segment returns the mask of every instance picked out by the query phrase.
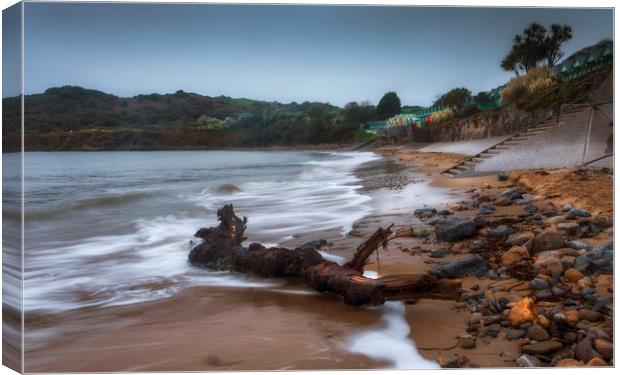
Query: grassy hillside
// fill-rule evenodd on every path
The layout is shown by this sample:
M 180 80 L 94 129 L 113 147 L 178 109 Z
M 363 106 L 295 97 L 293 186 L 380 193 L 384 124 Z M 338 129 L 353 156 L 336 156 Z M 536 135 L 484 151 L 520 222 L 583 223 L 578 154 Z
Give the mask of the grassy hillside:
M 126 98 L 74 86 L 47 89 L 43 94 L 26 95 L 25 100 L 26 150 L 132 149 L 153 149 L 246 146 L 295 145 L 353 141 L 362 134 L 359 130 L 359 123 L 370 119 L 326 103 L 307 102 L 287 104 L 221 96 L 211 97 L 182 91 L 163 95 L 158 94 L 142 95 Z M 3 144 L 6 151 L 14 151 L 20 134 L 19 97 L 3 99 Z

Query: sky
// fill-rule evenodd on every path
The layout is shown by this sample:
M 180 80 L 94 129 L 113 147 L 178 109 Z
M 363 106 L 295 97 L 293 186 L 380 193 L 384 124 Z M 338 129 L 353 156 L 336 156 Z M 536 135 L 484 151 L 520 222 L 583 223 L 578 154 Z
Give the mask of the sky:
M 613 38 L 613 12 L 609 9 L 507 8 L 442 8 L 432 7 L 220 5 L 191 4 L 25 3 L 24 89 L 26 94 L 40 93 L 53 86 L 77 85 L 123 96 L 153 93 L 170 93 L 180 90 L 213 96 L 222 95 L 285 102 L 321 101 L 341 106 L 351 101 L 376 103 L 386 91 L 396 91 L 405 105 L 430 105 L 438 95 L 455 87 L 466 87 L 474 93 L 491 89 L 506 82 L 512 73 L 502 71 L 499 64 L 510 48 L 513 37 L 534 20 L 548 26 L 552 23 L 569 24 L 573 29 L 573 39 L 562 48 L 567 54 L 605 38 Z M 6 87 L 2 96 L 16 95 L 16 90 Z

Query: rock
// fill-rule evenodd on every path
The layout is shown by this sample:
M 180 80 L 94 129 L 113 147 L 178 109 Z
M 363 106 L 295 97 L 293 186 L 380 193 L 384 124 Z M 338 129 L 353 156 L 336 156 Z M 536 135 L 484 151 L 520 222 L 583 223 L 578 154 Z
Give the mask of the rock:
M 426 238 L 430 237 L 432 233 L 429 231 L 425 229 L 421 229 L 423 230 L 413 232 L 415 233 L 412 235 L 417 238 Z
M 448 248 L 438 248 L 440 249 L 435 249 L 430 252 L 429 256 L 435 258 L 441 258 L 451 254 L 451 250 Z
M 586 336 L 593 339 L 600 338 L 606 339 L 607 340 L 611 340 L 611 337 L 606 331 L 599 327 L 589 327 L 586 332 Z
M 481 205 L 478 213 L 481 215 L 485 215 L 490 214 L 496 211 L 496 207 L 492 204 L 488 203 Z
M 578 224 L 574 222 L 569 222 L 571 223 L 560 223 L 556 225 L 557 229 L 565 232 L 572 235 L 576 234 L 580 228 Z
M 320 240 L 316 240 L 307 242 L 301 246 L 304 249 L 311 249 L 318 250 L 322 247 L 327 245 L 327 241 L 323 239 L 318 239 Z
M 434 208 L 419 208 L 421 209 L 416 209 L 414 212 L 414 216 L 415 216 L 419 218 L 430 217 L 436 214 L 437 212 L 438 211 Z
M 534 233 L 529 231 L 524 231 L 526 232 L 520 232 L 512 234 L 506 239 L 505 244 L 509 246 L 521 246 L 535 237 Z
M 552 250 L 564 247 L 564 240 L 560 232 L 553 228 L 547 228 L 541 233 L 533 239 L 532 243 L 529 249 L 531 254 L 537 254 L 544 251 L 548 250 Z
M 499 172 L 497 176 L 499 181 L 507 181 L 508 179 L 508 174 L 505 172 Z
M 545 354 L 555 352 L 559 350 L 563 347 L 562 343 L 554 340 L 548 340 L 533 344 L 529 344 L 522 347 L 522 351 L 527 354 Z
M 598 357 L 593 357 L 586 365 L 587 367 L 602 366 L 609 366 L 604 360 Z
M 531 203 L 527 203 L 524 209 L 526 213 L 534 213 L 538 211 L 538 207 L 537 207 Z
M 531 322 L 535 320 L 536 316 L 535 310 L 535 306 L 533 300 L 529 298 L 524 298 L 513 305 L 508 315 L 507 319 L 511 325 L 515 327 L 527 322 Z
M 539 359 L 534 356 L 526 354 L 524 354 L 517 358 L 516 363 L 517 367 L 540 367 L 543 365 L 542 364 Z
M 570 204 L 566 204 L 562 206 L 562 211 L 567 212 L 575 208 Z
M 600 357 L 600 355 L 594 350 L 593 345 L 593 340 L 586 337 L 578 343 L 575 347 L 575 354 L 576 358 L 584 362 L 587 362 L 596 357 Z
M 590 288 L 592 284 L 592 281 L 587 277 L 582 277 L 576 283 L 578 288 L 581 289 Z
M 613 343 L 605 339 L 601 338 L 595 338 L 593 341 L 593 345 L 595 350 L 606 360 L 610 360 L 613 356 Z
M 507 226 L 502 225 L 488 231 L 488 233 L 489 237 L 497 239 L 502 239 L 507 237 L 515 231 L 511 228 Z
M 471 325 L 480 323 L 482 316 L 482 314 L 478 312 L 475 312 L 470 315 L 469 324 Z
M 575 310 L 566 310 L 564 313 L 565 316 L 568 321 L 568 322 L 573 323 L 573 324 L 578 322 L 579 320 L 579 316 L 577 311 Z
M 544 328 L 548 328 L 551 324 L 550 320 L 544 315 L 540 314 L 539 314 L 536 319 L 536 322 Z
M 502 265 L 506 266 L 514 264 L 519 262 L 525 258 L 529 257 L 529 253 L 524 247 L 518 246 L 514 246 L 501 256 Z
M 441 368 L 462 368 L 466 367 L 469 363 L 469 359 L 465 356 L 460 356 L 456 359 L 450 359 L 443 357 L 438 358 L 437 361 Z
M 486 273 L 489 267 L 485 260 L 478 255 L 471 255 L 462 259 L 437 265 L 433 267 L 430 273 L 434 276 L 441 278 L 460 278 L 472 275 L 480 277 Z
M 571 248 L 574 249 L 578 250 L 583 249 L 590 249 L 593 247 L 590 245 L 582 241 L 575 240 L 571 240 L 571 241 L 566 242 L 566 245 Z
M 576 218 L 577 217 L 590 217 L 591 213 L 590 212 L 586 210 L 572 208 L 566 215 L 566 219 L 572 220 Z
M 526 335 L 530 340 L 543 341 L 549 340 L 550 337 L 547 331 L 541 326 L 537 324 L 533 324 L 527 331 Z
M 506 338 L 509 340 L 513 340 L 520 339 L 524 337 L 526 333 L 524 330 L 520 329 L 513 328 L 509 328 L 506 332 Z
M 567 281 L 575 283 L 584 277 L 583 273 L 582 273 L 578 270 L 574 268 L 570 268 L 564 273 L 564 277 Z
M 537 290 L 548 289 L 549 287 L 549 285 L 547 281 L 543 279 L 539 278 L 535 278 L 529 282 L 530 287 L 533 289 Z
M 587 309 L 582 309 L 578 311 L 578 316 L 580 320 L 586 320 L 590 322 L 596 322 L 604 320 L 604 315 L 598 312 Z
M 507 197 L 511 199 L 512 200 L 519 199 L 523 197 L 524 191 L 519 188 L 513 188 L 503 191 L 501 194 L 502 197 Z
M 474 337 L 470 336 L 465 336 L 460 338 L 459 342 L 459 346 L 464 349 L 471 349 L 476 347 L 476 341 Z
M 594 248 L 585 254 L 575 258 L 574 267 L 587 275 L 591 274 L 597 271 L 604 274 L 613 274 L 613 241 L 611 241 Z
M 569 331 L 570 332 L 566 332 L 563 336 L 563 338 L 566 342 L 571 343 L 575 342 L 577 339 L 577 335 L 575 332 Z
M 572 358 L 566 358 L 561 360 L 554 366 L 557 367 L 580 367 L 584 366 L 584 363 L 580 361 L 576 360 Z
M 450 210 L 446 209 L 441 209 L 437 211 L 437 215 L 447 216 L 452 214 L 452 212 Z
M 397 237 L 413 237 L 414 235 L 414 231 L 412 227 L 407 225 L 396 230 L 395 235 Z
M 500 206 L 507 206 L 511 204 L 512 204 L 512 199 L 509 197 L 505 197 L 506 196 L 498 198 L 494 201 L 495 205 Z
M 457 216 L 452 216 L 442 222 L 435 224 L 435 229 L 437 240 L 443 242 L 455 242 L 470 237 L 476 233 L 476 227 L 471 219 Z

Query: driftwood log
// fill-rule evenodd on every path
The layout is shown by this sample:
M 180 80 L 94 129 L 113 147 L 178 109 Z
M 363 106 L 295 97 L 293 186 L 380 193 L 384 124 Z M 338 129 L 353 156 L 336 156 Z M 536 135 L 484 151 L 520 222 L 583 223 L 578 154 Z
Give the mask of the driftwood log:
M 371 254 L 380 246 L 386 247 L 392 230 L 379 228 L 370 238 L 359 246 L 352 260 L 341 266 L 334 262 L 325 260 L 315 249 L 307 246 L 293 249 L 275 247 L 267 248 L 255 242 L 246 247 L 242 245 L 248 218 L 241 219 L 235 215 L 232 205 L 226 205 L 217 211 L 220 224 L 214 228 L 202 228 L 194 235 L 204 241 L 190 250 L 189 259 L 192 264 L 214 269 L 249 273 L 272 278 L 294 278 L 321 292 L 331 292 L 343 297 L 345 303 L 353 305 L 374 304 L 382 304 L 387 300 L 407 300 L 423 298 L 454 299 L 458 298 L 457 285 L 443 282 L 428 274 L 418 275 L 390 275 L 374 279 L 363 277 L 363 268 Z

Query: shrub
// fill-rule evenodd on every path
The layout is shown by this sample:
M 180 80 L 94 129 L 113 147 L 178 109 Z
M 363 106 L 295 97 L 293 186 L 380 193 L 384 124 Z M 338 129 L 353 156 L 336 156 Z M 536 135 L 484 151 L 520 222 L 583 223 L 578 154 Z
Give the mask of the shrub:
M 557 85 L 557 79 L 551 68 L 545 67 L 538 67 L 532 69 L 525 75 L 512 78 L 501 93 L 502 102 L 505 104 L 515 103 L 518 108 L 526 109 L 530 109 L 534 106 L 541 104 L 540 99 L 547 93 L 551 92 Z
M 441 111 L 436 112 L 431 114 L 431 124 L 435 125 L 436 124 L 446 123 L 449 122 L 454 119 L 455 115 L 454 109 L 448 108 Z

